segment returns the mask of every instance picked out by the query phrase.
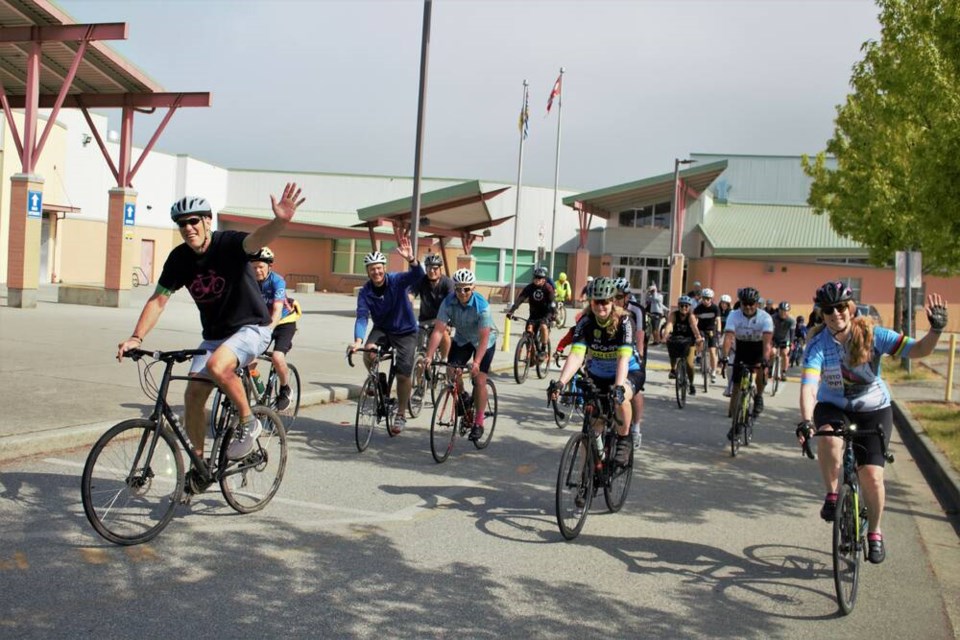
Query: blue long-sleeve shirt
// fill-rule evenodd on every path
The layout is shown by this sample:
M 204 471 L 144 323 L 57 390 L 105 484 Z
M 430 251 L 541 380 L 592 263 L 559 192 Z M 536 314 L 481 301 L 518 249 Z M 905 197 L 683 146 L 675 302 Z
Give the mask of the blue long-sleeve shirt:
M 362 340 L 366 335 L 368 319 L 372 318 L 374 326 L 389 334 L 402 335 L 418 332 L 418 325 L 412 304 L 407 294 L 407 290 L 418 285 L 425 276 L 425 272 L 419 263 L 415 263 L 405 273 L 387 273 L 383 295 L 376 295 L 372 282 L 368 281 L 361 289 L 358 296 L 357 313 L 354 330 L 354 340 Z

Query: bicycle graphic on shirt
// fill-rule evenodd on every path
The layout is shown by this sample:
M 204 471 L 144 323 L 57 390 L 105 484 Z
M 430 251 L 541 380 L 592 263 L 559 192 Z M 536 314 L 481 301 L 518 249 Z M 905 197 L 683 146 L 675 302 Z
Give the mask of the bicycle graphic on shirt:
M 203 302 L 217 297 L 223 292 L 225 285 L 225 279 L 212 271 L 209 275 L 205 276 L 198 275 L 190 285 L 188 290 L 193 299 L 198 302 Z

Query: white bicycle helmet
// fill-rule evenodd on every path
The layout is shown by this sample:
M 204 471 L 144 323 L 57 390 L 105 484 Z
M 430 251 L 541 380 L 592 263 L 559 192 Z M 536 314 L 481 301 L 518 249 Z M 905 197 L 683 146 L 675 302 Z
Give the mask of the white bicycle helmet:
M 630 286 L 628 280 L 624 277 L 618 277 L 613 279 L 614 285 L 618 291 L 624 294 L 630 294 Z
M 212 210 L 210 204 L 203 197 L 187 196 L 182 198 L 173 204 L 170 211 L 171 219 L 175 221 L 180 217 L 191 214 L 209 217 L 212 217 Z
M 723 294 L 720 298 L 720 302 L 723 302 L 728 304 L 732 304 L 732 300 L 731 296 L 727 294 Z
M 251 262 L 264 262 L 268 264 L 273 264 L 275 257 L 273 252 L 267 247 L 262 247 L 257 253 L 248 255 L 248 260 Z
M 452 278 L 455 284 L 460 285 L 474 284 L 476 280 L 474 273 L 471 270 L 463 268 L 458 270 L 454 273 Z
M 708 288 L 704 288 L 701 292 L 701 297 L 704 298 L 711 298 L 711 300 L 714 296 L 714 292 L 712 289 Z
M 367 254 L 364 258 L 364 267 L 371 265 L 376 264 L 386 264 L 387 260 L 386 256 L 380 251 L 374 251 Z

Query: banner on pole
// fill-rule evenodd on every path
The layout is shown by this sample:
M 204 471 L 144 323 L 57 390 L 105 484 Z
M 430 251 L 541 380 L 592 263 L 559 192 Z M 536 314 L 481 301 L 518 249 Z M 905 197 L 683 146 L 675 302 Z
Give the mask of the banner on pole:
M 895 257 L 895 288 L 906 288 L 907 257 L 909 254 L 910 258 L 909 270 L 910 272 L 910 288 L 918 288 L 922 287 L 922 256 L 921 252 L 909 252 L 897 251 Z

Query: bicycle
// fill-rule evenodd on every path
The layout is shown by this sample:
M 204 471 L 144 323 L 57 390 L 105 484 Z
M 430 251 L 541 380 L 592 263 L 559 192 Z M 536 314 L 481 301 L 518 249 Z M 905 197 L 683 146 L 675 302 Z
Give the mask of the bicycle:
M 456 438 L 468 434 L 474 425 L 476 386 L 471 394 L 467 394 L 464 388 L 463 372 L 468 366 L 441 361 L 430 364 L 433 368 L 447 367 L 453 371 L 452 379 L 448 377 L 447 381 L 434 408 L 430 430 L 431 453 L 437 463 L 443 463 L 452 452 Z M 476 449 L 485 449 L 489 444 L 496 426 L 498 411 L 498 400 L 495 383 L 488 375 L 486 380 L 487 394 L 487 401 L 484 413 L 484 428 L 481 438 L 473 441 Z
M 226 501 L 236 512 L 249 513 L 263 509 L 277 492 L 283 477 L 287 456 L 286 434 L 282 420 L 272 409 L 262 405 L 252 406 L 252 413 L 264 427 L 252 451 L 240 460 L 228 460 L 227 449 L 233 438 L 238 416 L 235 410 L 225 412 L 218 423 L 208 457 L 197 454 L 183 426 L 166 399 L 171 380 L 190 381 L 190 376 L 173 376 L 173 366 L 203 354 L 205 350 L 148 351 L 134 348 L 123 355 L 137 361 L 147 356 L 155 359 L 140 372 L 141 389 L 156 402 L 149 418 L 121 421 L 101 436 L 88 454 L 82 474 L 81 495 L 85 515 L 96 532 L 109 541 L 121 545 L 140 544 L 153 539 L 168 525 L 178 504 L 189 502 L 188 496 L 202 493 L 210 484 L 217 482 Z M 165 365 L 159 385 L 155 381 L 149 369 L 161 361 Z M 192 470 L 186 474 L 178 442 L 191 462 Z
M 728 415 L 732 417 L 732 425 L 728 437 L 730 444 L 731 457 L 737 457 L 741 444 L 748 447 L 752 442 L 755 417 L 755 401 L 757 393 L 755 386 L 755 371 L 765 365 L 747 365 L 737 364 L 734 368 L 734 379 L 737 380 L 737 369 L 741 367 L 746 370 L 739 373 L 739 383 L 735 382 Z
M 562 535 L 567 541 L 576 538 L 582 529 L 596 493 L 602 488 L 608 510 L 614 514 L 622 509 L 631 486 L 634 458 L 634 451 L 631 447 L 628 465 L 619 465 L 612 462 L 616 449 L 617 437 L 615 427 L 618 422 L 615 412 L 615 405 L 623 400 L 615 390 L 601 392 L 589 376 L 584 376 L 579 390 L 575 392 L 561 391 L 560 396 L 580 396 L 584 403 L 584 414 L 581 432 L 571 435 L 563 451 L 558 472 L 555 504 L 557 524 Z M 601 434 L 594 433 L 593 423 L 598 420 L 604 424 Z
M 677 358 L 675 362 L 675 395 L 678 407 L 682 410 L 685 406 L 689 384 L 687 366 L 687 350 L 693 345 L 680 341 L 684 346 L 682 357 Z M 668 345 L 668 357 L 673 364 L 674 359 L 669 353 L 669 343 Z
M 574 412 L 582 417 L 583 413 L 584 405 L 582 396 L 576 395 L 584 375 L 582 367 L 574 375 L 564 388 L 563 392 L 570 395 L 561 395 L 558 402 L 553 400 L 554 420 L 558 428 L 563 429 L 568 425 Z M 562 368 L 560 361 L 568 357 L 556 352 L 555 357 L 555 363 L 558 369 Z M 566 410 L 561 410 L 561 405 Z
M 701 346 L 700 372 L 702 375 L 704 393 L 708 392 L 710 377 L 712 371 L 710 367 L 710 352 L 708 344 L 709 339 L 705 339 Z
M 770 393 L 771 397 L 775 396 L 778 392 L 781 380 L 782 370 L 782 364 L 779 349 L 775 349 L 774 352 L 773 362 L 771 366 L 771 378 Z
M 433 327 L 432 323 L 425 322 L 419 324 L 418 344 L 415 357 L 412 378 L 412 387 L 408 413 L 413 418 L 419 416 L 429 388 L 432 404 L 436 404 L 438 389 L 442 387 L 445 374 L 432 368 L 432 364 L 426 362 L 425 356 L 429 340 Z M 442 357 L 438 348 L 433 355 L 432 363 L 439 362 Z
M 350 367 L 354 367 L 353 358 L 354 353 L 373 353 L 375 358 L 369 368 L 367 377 L 361 388 L 357 403 L 355 423 L 355 441 L 359 453 L 367 450 L 374 428 L 382 422 L 391 439 L 396 435 L 393 430 L 394 413 L 397 400 L 389 395 L 395 375 L 394 354 L 389 346 L 378 345 L 372 348 L 362 348 L 355 351 L 348 347 L 346 356 Z M 385 361 L 390 361 L 389 373 L 380 372 L 380 364 Z
M 287 362 L 288 373 L 287 382 L 290 388 L 289 405 L 281 411 L 278 406 L 281 385 L 278 371 L 273 367 L 271 351 L 266 351 L 257 358 L 271 364 L 265 383 L 256 366 L 252 364 L 238 369 L 237 373 L 242 378 L 250 406 L 257 404 L 268 406 L 282 418 L 286 431 L 290 430 L 298 414 L 301 399 L 300 378 L 297 368 L 291 363 Z M 212 434 L 225 404 L 230 404 L 226 395 L 218 387 L 214 393 L 210 420 Z
M 564 328 L 566 319 L 566 306 L 563 301 L 555 301 L 555 311 L 553 321 L 553 325 L 558 329 Z
M 545 378 L 549 370 L 551 346 L 550 339 L 544 344 L 539 329 L 543 319 L 530 323 L 532 327 L 526 327 L 528 320 L 514 315 L 511 319 L 524 323 L 525 329 L 517 344 L 514 360 L 514 376 L 517 384 L 523 384 L 527 378 L 530 366 L 535 366 L 537 377 L 541 379 Z
M 803 342 L 797 339 L 794 339 L 789 353 L 789 367 L 795 367 L 802 363 L 805 348 Z
M 815 432 L 813 436 L 836 437 L 844 438 L 844 445 L 841 482 L 838 488 L 837 503 L 832 534 L 832 549 L 834 581 L 838 604 L 842 613 L 846 616 L 853 611 L 857 598 L 861 563 L 868 558 L 869 546 L 867 541 L 868 519 L 867 508 L 864 503 L 856 468 L 853 439 L 858 435 L 875 435 L 880 439 L 882 456 L 889 463 L 894 463 L 894 456 L 887 451 L 884 431 L 881 425 L 869 431 L 859 431 L 856 424 L 850 423 L 837 430 Z M 810 448 L 810 438 L 806 438 L 803 444 L 803 452 L 813 460 L 814 455 Z

